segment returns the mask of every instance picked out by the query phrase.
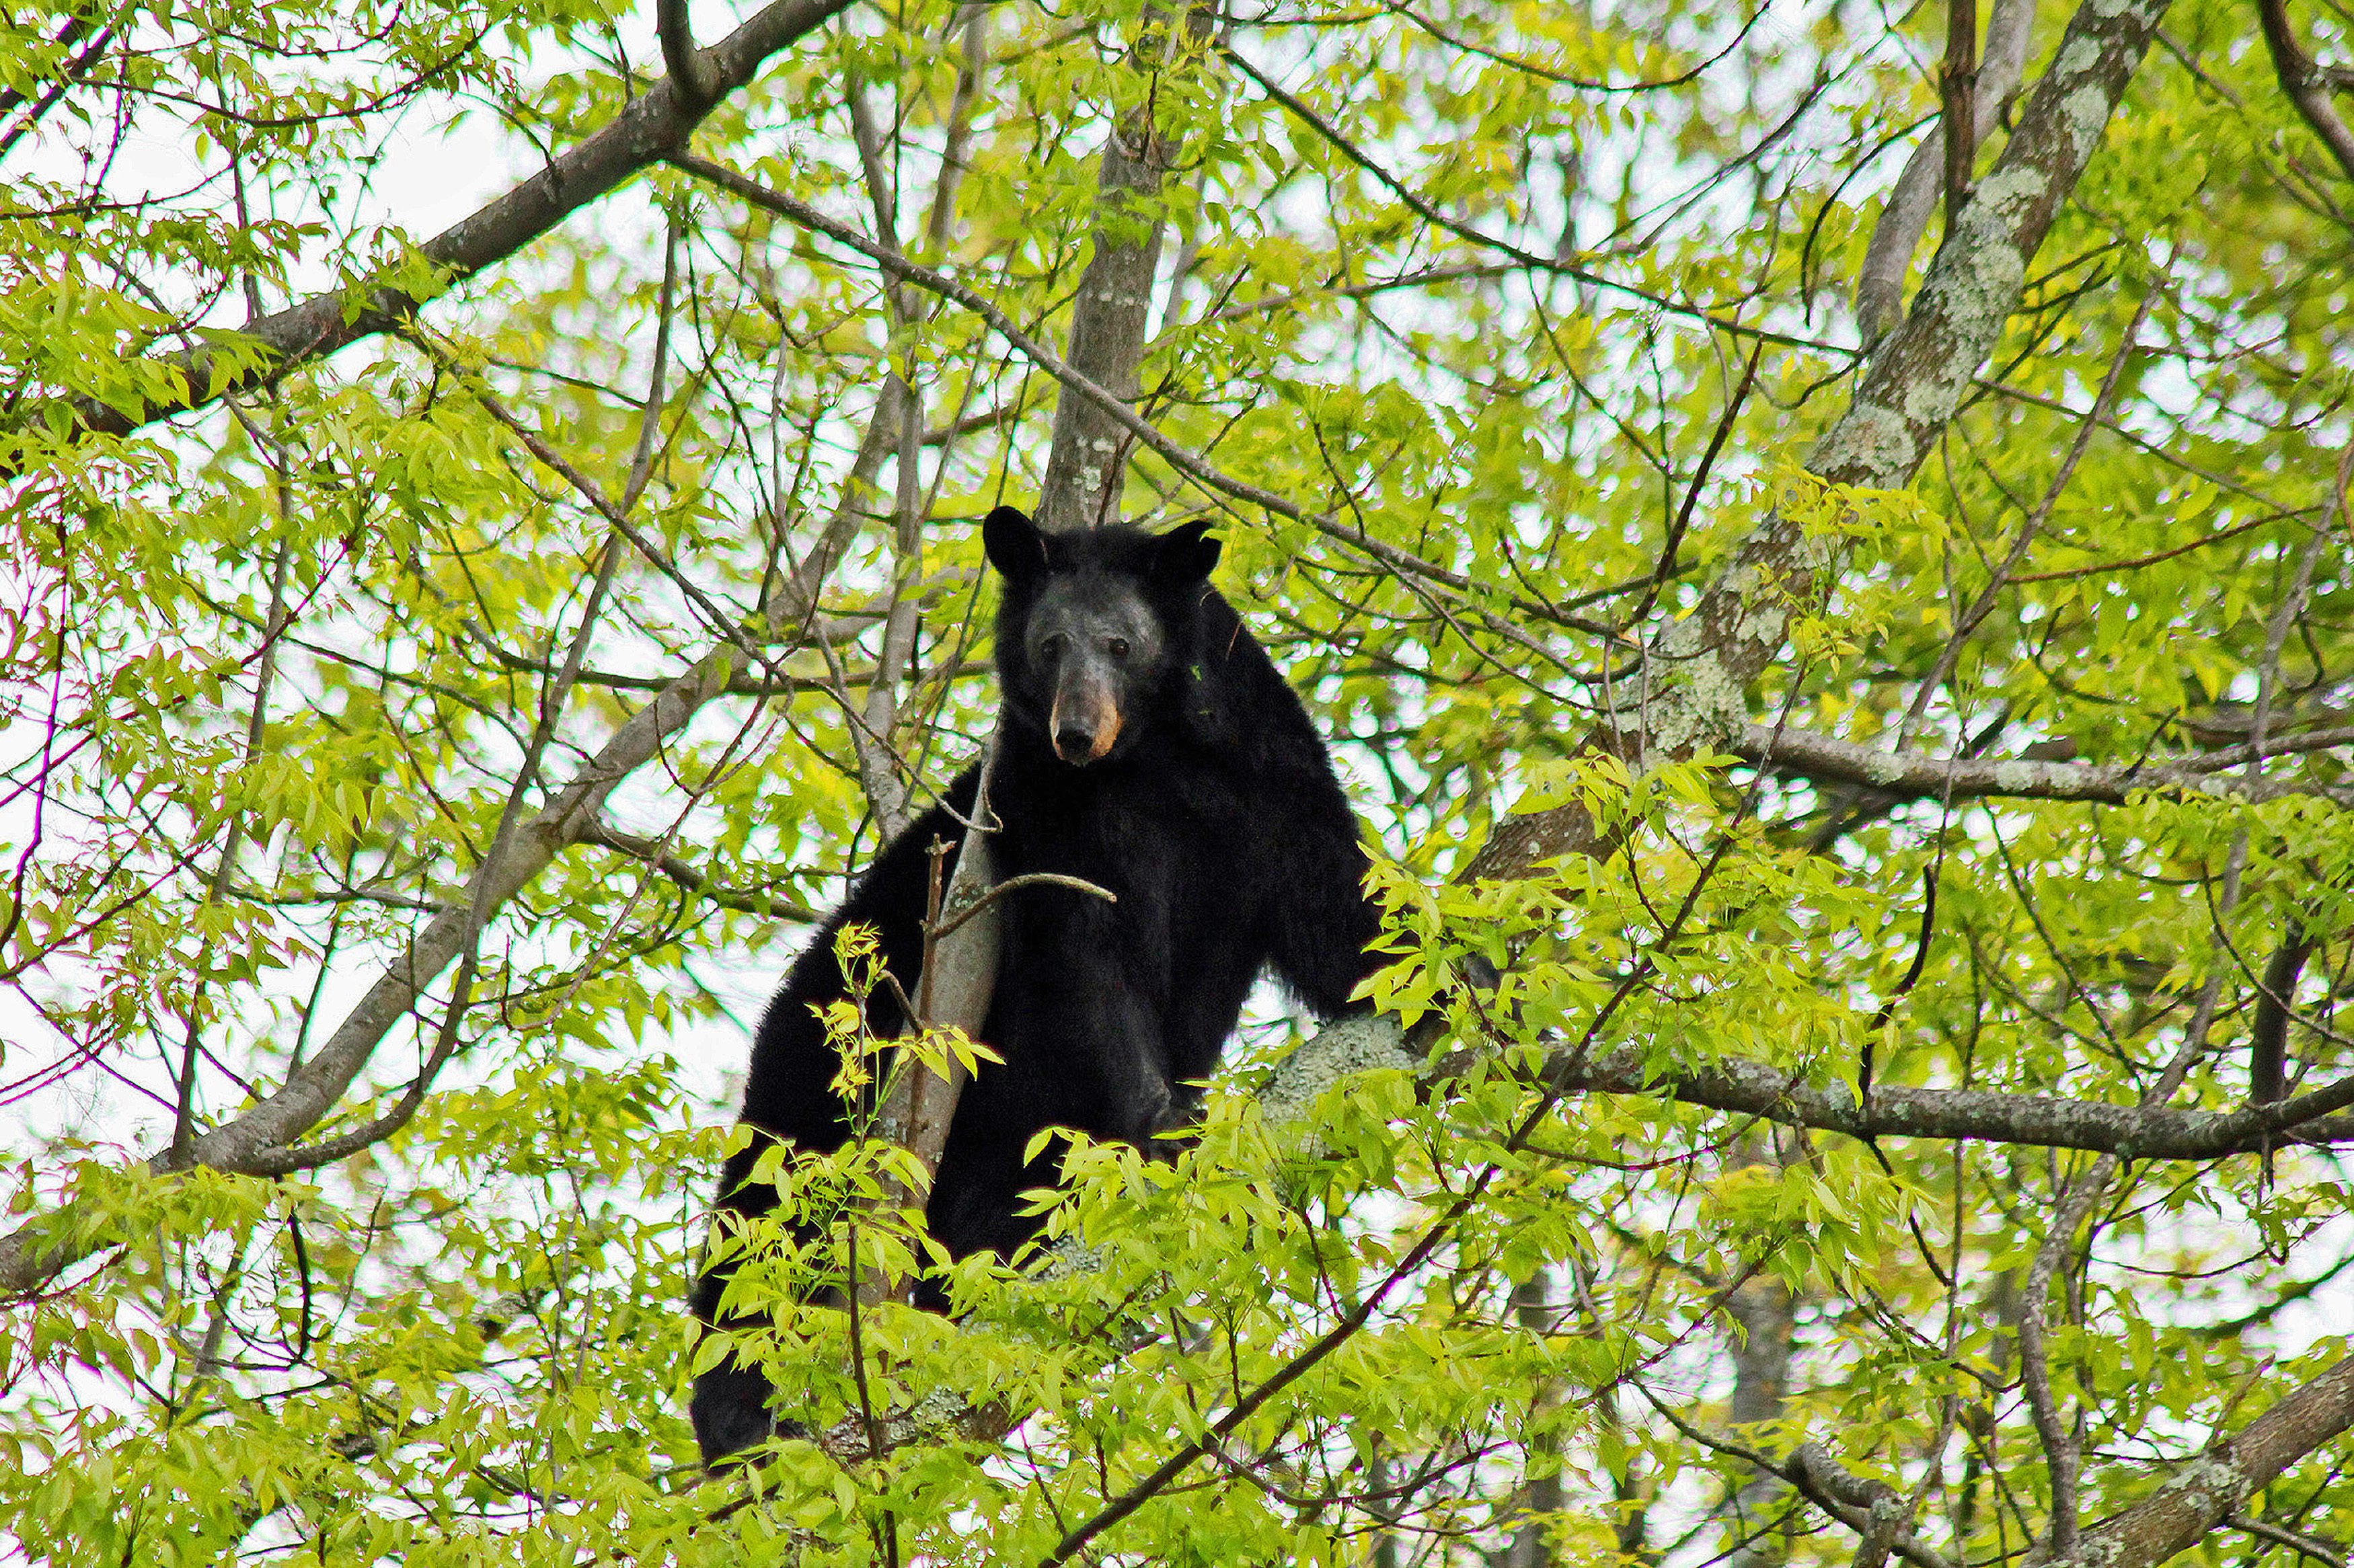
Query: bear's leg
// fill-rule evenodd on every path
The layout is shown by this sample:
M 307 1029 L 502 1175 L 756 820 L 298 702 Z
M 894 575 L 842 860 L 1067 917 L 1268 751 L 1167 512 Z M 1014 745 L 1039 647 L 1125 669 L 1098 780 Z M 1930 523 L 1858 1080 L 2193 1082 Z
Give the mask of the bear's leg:
M 1120 1139 L 1151 1153 L 1157 1135 L 1190 1126 L 1196 1097 L 1173 1080 L 1161 1021 L 1125 976 L 1113 969 L 1108 972 L 1077 973 L 1065 992 L 1056 1024 L 1063 1038 L 1079 1044 L 1097 1084 L 1097 1101 L 1067 1119 L 1096 1136 Z
M 758 1370 L 741 1365 L 731 1357 L 697 1377 L 690 1402 L 690 1416 L 705 1465 L 716 1468 L 729 1456 L 756 1446 L 777 1435 L 778 1423 L 769 1405 L 774 1389 Z
M 777 1430 L 769 1402 L 773 1390 L 766 1376 L 731 1353 L 696 1377 L 690 1403 L 690 1415 L 705 1464 L 716 1466 L 724 1457 L 765 1440 Z M 720 1191 L 720 1207 L 749 1220 L 772 1211 L 776 1202 L 775 1189 L 746 1181 L 760 1152 L 774 1140 L 761 1133 L 725 1162 Z M 722 1329 L 753 1325 L 758 1319 L 721 1314 L 720 1299 L 733 1269 L 725 1265 L 707 1267 L 697 1277 L 691 1298 L 692 1312 L 703 1324 Z
M 1319 787 L 1298 789 L 1278 854 L 1267 868 L 1267 958 L 1280 977 L 1321 1019 L 1369 1009 L 1352 995 L 1359 982 L 1388 962 L 1384 956 L 1366 950 L 1381 930 L 1381 910 L 1363 886 L 1368 863 L 1344 799 L 1327 777 Z

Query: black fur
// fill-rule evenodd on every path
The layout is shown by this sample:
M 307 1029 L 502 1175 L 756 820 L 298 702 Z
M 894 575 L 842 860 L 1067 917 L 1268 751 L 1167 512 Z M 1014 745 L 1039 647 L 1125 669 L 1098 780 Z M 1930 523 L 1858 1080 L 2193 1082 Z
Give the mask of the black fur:
M 1041 1128 L 1062 1126 L 1134 1144 L 1186 1123 L 1257 974 L 1268 967 L 1320 1016 L 1341 1012 L 1375 961 L 1365 954 L 1379 920 L 1361 885 L 1367 861 L 1322 740 L 1265 652 L 1206 579 L 1219 547 L 1198 525 L 1155 536 L 1120 527 L 1049 537 L 1014 509 L 999 507 L 983 528 L 990 558 L 1005 582 L 995 636 L 1002 694 L 1002 750 L 989 803 L 1002 826 L 993 846 L 999 877 L 1044 870 L 1078 876 L 1117 894 L 1117 905 L 1059 887 L 1008 895 L 995 995 L 981 1035 L 1005 1061 L 983 1066 L 959 1103 L 927 1213 L 933 1235 L 958 1257 L 987 1247 L 1007 1255 L 1034 1234 L 1038 1222 L 1017 1213 L 1019 1192 L 1055 1181 L 1052 1152 L 1025 1166 L 1023 1150 Z M 960 842 L 978 770 L 967 769 L 937 806 L 893 840 L 800 958 L 765 1015 L 752 1054 L 743 1119 L 809 1150 L 836 1148 L 848 1133 L 843 1105 L 828 1089 L 838 1065 L 810 1007 L 843 994 L 832 940 L 846 921 L 877 927 L 887 966 L 911 991 L 919 969 L 932 842 Z M 692 1414 L 707 1459 L 752 1445 L 772 1431 L 766 1379 L 729 1361 L 697 1380 Z M 744 1184 L 761 1141 L 727 1161 L 720 1206 L 750 1216 L 774 1206 L 773 1190 Z M 869 1020 L 885 1035 L 905 1025 L 887 987 L 870 999 Z M 713 1323 L 723 1274 L 700 1278 L 693 1306 Z

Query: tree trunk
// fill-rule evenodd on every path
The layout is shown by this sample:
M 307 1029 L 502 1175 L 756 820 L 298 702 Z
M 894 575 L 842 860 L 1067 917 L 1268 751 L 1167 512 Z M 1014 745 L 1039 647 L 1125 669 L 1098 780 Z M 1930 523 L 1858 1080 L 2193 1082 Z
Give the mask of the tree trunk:
M 1106 143 L 1099 174 L 1094 249 L 1075 302 L 1065 356 L 1068 368 L 1125 399 L 1133 400 L 1163 231 L 1159 198 L 1177 144 L 1155 127 L 1149 103 L 1126 117 Z M 1044 486 L 1034 514 L 1049 532 L 1069 532 L 1116 520 L 1129 445 L 1111 413 L 1066 386 L 1059 390 Z M 998 906 L 992 904 L 938 941 L 917 994 L 928 998 L 927 1027 L 953 1027 L 978 1038 L 991 1004 L 1002 931 Z M 962 1084 L 960 1073 L 945 1079 L 911 1063 L 884 1108 L 880 1135 L 910 1150 L 928 1174 L 936 1172 Z M 950 919 L 983 895 L 995 880 L 985 831 L 977 828 L 965 836 L 941 910 Z M 1148 73 L 1182 61 L 1181 46 L 1150 16 L 1130 62 Z M 1197 41 L 1210 25 L 1207 12 L 1192 12 L 1188 28 Z M 987 766 L 972 820 L 987 823 Z

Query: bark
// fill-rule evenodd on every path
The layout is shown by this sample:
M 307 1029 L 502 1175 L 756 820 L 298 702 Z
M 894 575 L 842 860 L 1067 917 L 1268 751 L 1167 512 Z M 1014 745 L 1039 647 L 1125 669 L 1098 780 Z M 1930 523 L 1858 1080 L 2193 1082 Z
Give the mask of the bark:
M 1742 1330 L 1733 1354 L 1737 1379 L 1730 1404 L 1730 1418 L 1737 1427 L 1777 1417 L 1787 1388 L 1795 1319 L 1795 1304 L 1788 1291 L 1776 1280 L 1755 1281 L 1735 1293 L 1727 1308 Z
M 1861 1541 L 1852 1568 L 1880 1568 L 1893 1552 L 1926 1568 L 1949 1568 L 1947 1561 L 1912 1536 L 1906 1521 L 1907 1510 L 1904 1500 L 1886 1483 L 1850 1472 L 1819 1446 L 1806 1443 L 1795 1450 L 1781 1473 L 1801 1494 L 1856 1531 Z
M 666 77 L 635 98 L 611 122 L 529 178 L 417 249 L 437 270 L 437 287 L 414 295 L 388 288 L 332 291 L 248 324 L 238 332 L 234 354 L 197 347 L 162 356 L 184 381 L 180 395 L 123 410 L 80 398 L 69 405 L 70 427 L 80 434 L 122 435 L 150 422 L 271 383 L 292 370 L 388 329 L 452 286 L 508 258 L 635 175 L 684 147 L 715 103 L 749 82 L 767 60 L 849 7 L 851 0 L 775 0 L 719 43 L 694 53 L 701 91 Z M 665 5 L 663 15 L 676 18 L 676 38 L 666 29 L 663 40 L 688 46 L 679 9 Z M 22 422 L 33 429 L 44 417 L 37 407 Z M 258 363 L 239 370 L 230 366 L 258 355 Z

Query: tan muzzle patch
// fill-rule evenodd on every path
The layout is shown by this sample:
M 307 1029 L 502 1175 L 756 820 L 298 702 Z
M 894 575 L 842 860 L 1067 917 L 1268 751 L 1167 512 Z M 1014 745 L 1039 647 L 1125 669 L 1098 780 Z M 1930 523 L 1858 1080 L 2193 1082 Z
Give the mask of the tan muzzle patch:
M 1059 688 L 1050 715 L 1050 736 L 1054 738 L 1055 749 L 1066 761 L 1080 762 L 1066 754 L 1059 740 L 1066 711 L 1074 720 L 1083 719 L 1089 724 L 1091 741 L 1084 761 L 1090 762 L 1103 758 L 1116 743 L 1121 727 L 1121 715 L 1108 691 L 1099 685 L 1090 685 L 1075 694 Z

